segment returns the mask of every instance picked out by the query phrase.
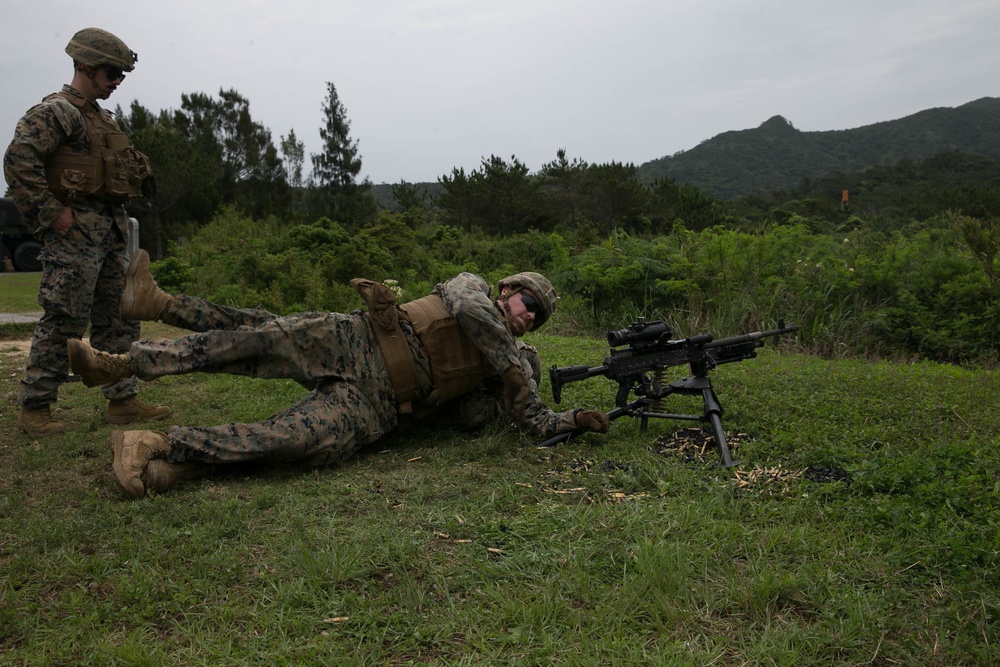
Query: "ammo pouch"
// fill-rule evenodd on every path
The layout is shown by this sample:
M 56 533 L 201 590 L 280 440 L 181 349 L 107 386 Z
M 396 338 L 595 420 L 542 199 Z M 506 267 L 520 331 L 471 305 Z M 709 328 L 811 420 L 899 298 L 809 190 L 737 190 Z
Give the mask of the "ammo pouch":
M 133 198 L 155 194 L 155 183 L 152 178 L 152 170 L 148 157 L 133 148 L 127 135 L 119 130 L 113 122 L 103 117 L 99 111 L 70 97 L 59 94 L 78 107 L 83 119 L 90 148 L 89 153 L 80 153 L 62 145 L 47 159 L 45 167 L 48 186 L 54 195 L 67 201 L 76 201 L 91 197 L 114 204 L 124 204 Z
M 363 279 L 354 279 L 350 283 L 366 302 L 371 322 L 400 406 L 400 412 L 405 415 L 416 411 L 418 416 L 426 414 L 449 400 L 466 394 L 479 386 L 484 378 L 495 373 L 470 338 L 465 334 L 455 317 L 449 313 L 439 295 L 432 294 L 397 307 L 395 295 L 386 285 Z M 430 394 L 412 404 L 418 392 L 414 361 L 399 323 L 401 318 L 411 323 L 429 358 L 434 388 Z

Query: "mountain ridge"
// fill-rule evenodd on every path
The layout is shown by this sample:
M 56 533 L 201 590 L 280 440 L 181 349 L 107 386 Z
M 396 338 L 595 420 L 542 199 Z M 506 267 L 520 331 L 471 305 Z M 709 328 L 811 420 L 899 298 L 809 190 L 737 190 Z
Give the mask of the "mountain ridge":
M 847 130 L 800 131 L 781 115 L 774 115 L 756 128 L 723 132 L 691 149 L 643 163 L 637 168 L 640 178 L 647 181 L 668 176 L 679 183 L 693 185 L 717 198 L 730 199 L 791 189 L 808 179 L 828 177 L 838 173 L 856 173 L 874 166 L 893 164 L 905 159 L 922 160 L 941 153 L 958 152 L 1000 159 L 1000 98 L 984 97 L 956 107 L 937 107 L 923 110 L 899 119 L 883 121 Z

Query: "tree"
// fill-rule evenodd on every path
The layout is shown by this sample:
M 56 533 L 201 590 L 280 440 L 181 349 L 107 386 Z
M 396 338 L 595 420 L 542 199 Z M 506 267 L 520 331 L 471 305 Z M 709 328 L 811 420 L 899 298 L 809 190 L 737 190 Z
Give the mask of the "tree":
M 690 184 L 678 184 L 674 179 L 667 177 L 659 177 L 649 184 L 650 198 L 648 204 L 648 215 L 652 221 L 654 230 L 663 233 L 669 232 L 677 220 L 682 221 L 687 229 L 699 231 L 723 222 L 725 218 L 722 210 L 711 197 Z
M 164 241 L 184 232 L 185 226 L 192 222 L 206 224 L 221 200 L 216 186 L 219 179 L 219 163 L 209 155 L 202 152 L 176 128 L 170 115 L 166 110 L 155 116 L 134 100 L 127 114 L 117 108 L 117 115 L 135 147 L 151 159 L 156 186 L 156 193 L 137 201 L 128 208 L 140 221 L 143 239 L 152 235 L 153 256 L 158 259 L 164 257 Z
M 588 164 L 577 157 L 570 161 L 567 157 L 566 150 L 562 148 L 557 151 L 557 159 L 542 166 L 539 174 L 541 188 L 546 197 L 552 216 L 557 224 L 564 224 L 575 227 L 583 214 L 580 208 Z
M 182 108 L 174 113 L 174 125 L 201 151 L 218 161 L 220 170 L 219 189 L 223 202 L 236 204 L 252 215 L 258 217 L 287 210 L 289 203 L 288 182 L 282 162 L 273 144 L 270 131 L 251 117 L 248 100 L 233 89 L 220 90 L 218 100 L 202 93 L 182 94 Z
M 287 137 L 283 136 L 280 137 L 280 149 L 282 154 L 289 185 L 294 188 L 300 188 L 304 185 L 303 176 L 303 170 L 305 155 L 305 148 L 303 143 L 299 141 L 293 129 L 291 129 Z
M 633 231 L 644 232 L 641 218 L 648 207 L 649 195 L 648 189 L 638 181 L 636 167 L 632 164 L 613 162 L 605 164 L 593 164 L 586 169 L 582 204 L 601 235 L 608 236 L 617 228 Z
M 551 229 L 551 221 L 545 214 L 544 196 L 540 188 L 538 179 L 530 175 L 526 166 L 513 155 L 510 163 L 492 154 L 489 159 L 483 159 L 480 168 L 467 176 L 464 169 L 453 169 L 451 176 L 439 177 L 443 192 L 435 197 L 435 204 L 445 210 L 450 223 L 470 231 L 475 227 L 489 234 L 502 234 L 523 232 L 532 229 L 547 231 Z
M 391 190 L 393 199 L 400 207 L 404 211 L 408 211 L 415 208 L 423 208 L 425 205 L 426 193 L 419 190 L 414 184 L 401 180 L 400 183 L 393 185 Z
M 346 109 L 340 100 L 335 85 L 327 81 L 327 96 L 321 108 L 326 122 L 320 129 L 320 136 L 323 142 L 323 152 L 311 156 L 313 167 L 312 178 L 325 215 L 348 226 L 356 228 L 374 216 L 376 205 L 371 193 L 371 184 L 367 179 L 359 185 L 356 180 L 363 164 L 358 153 L 358 141 L 350 139 L 350 122 L 347 117 Z

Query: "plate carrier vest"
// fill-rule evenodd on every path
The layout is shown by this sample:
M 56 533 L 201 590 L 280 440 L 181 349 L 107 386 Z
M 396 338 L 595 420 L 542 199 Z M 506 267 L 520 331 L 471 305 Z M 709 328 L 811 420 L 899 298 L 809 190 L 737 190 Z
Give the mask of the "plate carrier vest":
M 381 283 L 362 279 L 353 279 L 350 283 L 362 296 L 369 308 L 368 314 L 399 404 L 401 414 L 414 414 L 429 413 L 450 400 L 466 394 L 474 389 L 486 378 L 497 374 L 463 330 L 457 320 L 446 308 L 440 295 L 432 294 L 397 307 L 395 301 L 395 294 Z M 427 396 L 420 398 L 413 357 L 400 325 L 400 319 L 410 322 L 426 352 L 431 366 L 433 389 Z
M 89 144 L 89 153 L 77 153 L 67 146 L 61 146 L 47 159 L 45 167 L 49 188 L 56 197 L 65 202 L 77 201 L 91 197 L 114 204 L 123 204 L 134 198 L 155 193 L 150 162 L 147 156 L 133 148 L 127 135 L 97 107 L 86 100 L 61 91 L 48 96 L 45 101 L 61 96 L 80 110 Z

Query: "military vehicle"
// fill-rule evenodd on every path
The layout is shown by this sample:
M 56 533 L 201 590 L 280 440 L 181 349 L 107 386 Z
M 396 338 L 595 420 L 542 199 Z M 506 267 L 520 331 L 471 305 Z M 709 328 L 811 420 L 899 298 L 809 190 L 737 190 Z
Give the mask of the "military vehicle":
M 3 196 L 0 200 L 0 261 L 3 267 L 12 267 L 18 271 L 31 272 L 41 271 L 42 265 L 38 255 L 42 248 L 42 244 L 32 235 L 32 231 L 20 215 L 11 198 Z

